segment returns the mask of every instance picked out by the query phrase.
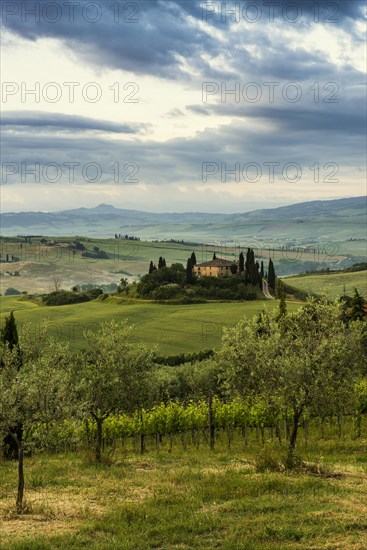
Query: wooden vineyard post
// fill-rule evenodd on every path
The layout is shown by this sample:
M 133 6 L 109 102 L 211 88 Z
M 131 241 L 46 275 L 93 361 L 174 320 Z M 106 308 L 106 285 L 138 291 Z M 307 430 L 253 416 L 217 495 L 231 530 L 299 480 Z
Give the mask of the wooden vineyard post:
M 208 419 L 209 437 L 209 441 L 210 449 L 214 449 L 215 441 L 214 430 L 213 419 L 213 415 L 212 404 L 213 400 L 212 391 L 209 391 L 208 404 Z

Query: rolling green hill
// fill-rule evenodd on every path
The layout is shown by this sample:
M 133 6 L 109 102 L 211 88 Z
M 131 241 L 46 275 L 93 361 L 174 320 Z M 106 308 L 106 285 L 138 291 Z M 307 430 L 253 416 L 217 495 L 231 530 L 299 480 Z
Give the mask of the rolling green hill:
M 266 308 L 270 310 L 278 306 L 277 301 L 266 300 L 262 301 L 227 303 L 211 303 L 188 305 L 175 305 L 136 301 L 127 301 L 121 298 L 111 297 L 104 301 L 96 300 L 86 303 L 53 307 L 42 306 L 20 297 L 0 297 L 1 321 L 12 309 L 21 332 L 23 323 L 30 322 L 36 338 L 43 318 L 50 322 L 49 333 L 64 341 L 69 341 L 74 350 L 84 348 L 82 331 L 86 328 L 95 330 L 100 322 L 113 319 L 118 320 L 127 320 L 137 326 L 132 341 L 143 341 L 150 345 L 158 345 L 160 353 L 170 355 L 195 352 L 216 347 L 220 344 L 223 329 L 234 325 L 245 316 L 251 316 Z M 297 308 L 300 304 L 291 302 L 287 305 L 290 311 Z
M 315 274 L 293 277 L 287 277 L 283 279 L 286 284 L 307 293 L 319 295 L 326 294 L 330 299 L 335 299 L 344 294 L 344 292 L 348 295 L 352 296 L 356 287 L 360 294 L 367 298 L 367 271 L 360 271 L 356 272 L 348 272 Z

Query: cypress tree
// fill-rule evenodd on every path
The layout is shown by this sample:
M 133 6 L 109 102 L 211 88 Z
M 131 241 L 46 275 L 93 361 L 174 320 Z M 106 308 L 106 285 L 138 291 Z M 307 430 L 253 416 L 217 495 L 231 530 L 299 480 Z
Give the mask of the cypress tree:
M 17 368 L 20 369 L 21 365 L 21 356 L 18 345 L 19 342 L 17 329 L 13 311 L 11 311 L 10 316 L 5 319 L 5 324 L 1 331 L 1 340 L 3 343 L 8 345 L 10 350 L 17 348 Z M 16 424 L 3 439 L 2 448 L 4 459 L 16 459 L 18 455 L 18 445 L 11 434 L 16 433 L 18 440 L 21 441 L 23 436 L 23 428 L 21 422 L 16 422 Z
M 261 271 L 260 271 L 262 279 L 264 276 L 264 264 L 262 260 L 261 262 Z
M 268 283 L 270 288 L 274 291 L 275 289 L 276 279 L 274 267 L 272 259 L 269 259 L 268 276 Z
M 217 259 L 215 251 L 213 255 L 213 260 L 216 260 Z
M 263 275 L 262 277 L 261 272 L 259 272 L 258 275 L 258 282 L 260 291 L 262 291 L 262 287 Z
M 191 258 L 188 258 L 187 262 L 186 271 L 186 282 L 187 284 L 191 284 L 194 282 L 193 271 L 193 267 Z
M 250 249 L 250 257 L 251 265 L 255 265 L 255 259 L 254 250 L 252 249 Z
M 261 291 L 262 289 L 262 278 L 260 272 L 260 266 L 257 260 L 254 266 L 254 271 L 253 269 L 254 276 L 253 285 L 259 285 Z
M 159 257 L 158 265 L 158 269 L 161 269 L 163 266 L 163 258 L 161 257 Z
M 152 262 L 151 260 L 149 267 L 149 274 L 152 274 L 154 270 L 153 260 Z
M 248 249 L 246 255 L 245 269 L 246 273 L 246 282 L 250 282 L 250 283 L 255 285 L 258 281 L 258 279 L 255 266 L 254 253 L 253 249 L 249 248 Z
M 250 283 L 251 264 L 251 259 L 250 248 L 248 248 L 246 253 L 245 270 L 245 277 L 246 285 L 249 281 Z
M 254 285 L 258 284 L 259 272 L 259 266 L 258 261 L 255 265 L 254 256 L 254 251 L 250 248 L 248 252 L 247 269 L 247 281 Z
M 351 303 L 351 307 L 352 307 L 350 316 L 351 320 L 363 320 L 366 314 L 364 310 L 365 301 L 363 297 L 359 294 L 358 290 L 355 287 L 355 293 L 354 295 Z
M 197 263 L 195 252 L 192 252 L 191 257 L 191 261 L 193 266 L 198 264 Z
M 239 255 L 239 272 L 242 273 L 244 272 L 245 267 L 244 260 L 244 256 L 242 250 L 241 253 Z
M 15 320 L 14 315 L 12 310 L 10 316 L 5 319 L 5 324 L 1 331 L 1 340 L 4 344 L 8 344 L 10 350 L 13 350 L 14 347 L 18 345 L 18 334 Z
M 246 254 L 246 258 L 245 267 L 247 272 L 248 272 L 250 263 L 250 250 L 248 247 Z

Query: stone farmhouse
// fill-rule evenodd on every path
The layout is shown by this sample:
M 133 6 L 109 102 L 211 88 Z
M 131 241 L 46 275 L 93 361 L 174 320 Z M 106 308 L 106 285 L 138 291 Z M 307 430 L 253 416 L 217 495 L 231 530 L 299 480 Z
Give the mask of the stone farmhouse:
M 238 267 L 237 262 L 218 258 L 213 260 L 204 262 L 193 266 L 193 271 L 195 275 L 199 276 L 210 276 L 214 277 L 223 276 L 233 276 L 236 271 Z

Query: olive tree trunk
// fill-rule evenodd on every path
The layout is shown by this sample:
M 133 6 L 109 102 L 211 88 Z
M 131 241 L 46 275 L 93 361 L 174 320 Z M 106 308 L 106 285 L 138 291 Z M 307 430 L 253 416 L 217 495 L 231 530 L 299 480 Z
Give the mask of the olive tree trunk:
M 96 424 L 97 428 L 97 434 L 95 452 L 95 457 L 96 461 L 100 463 L 102 459 L 102 437 L 103 419 L 99 417 L 95 417 Z
M 302 415 L 303 410 L 304 409 L 300 408 L 294 410 L 292 427 L 289 442 L 289 446 L 288 451 L 289 455 L 293 454 L 295 449 L 297 437 L 299 426 L 300 419 Z
M 25 487 L 24 474 L 24 447 L 22 442 L 17 441 L 18 449 L 18 486 L 16 504 L 17 513 L 21 513 L 23 509 L 24 485 Z

